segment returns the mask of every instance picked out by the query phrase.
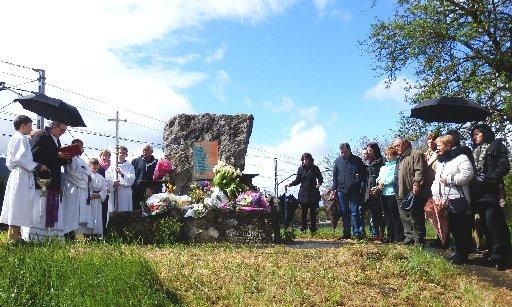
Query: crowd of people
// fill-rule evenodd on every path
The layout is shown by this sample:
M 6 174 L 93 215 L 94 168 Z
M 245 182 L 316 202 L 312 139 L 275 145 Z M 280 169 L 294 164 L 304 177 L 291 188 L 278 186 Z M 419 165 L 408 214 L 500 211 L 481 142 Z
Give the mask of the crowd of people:
M 342 225 L 342 240 L 354 238 L 359 239 L 366 237 L 365 216 L 369 211 L 369 229 L 372 240 L 388 243 L 425 245 L 426 217 L 431 221 L 439 237 L 433 243 L 446 247 L 452 245 L 455 251 L 449 260 L 456 264 L 466 263 L 471 252 L 481 252 L 493 264 L 503 266 L 512 260 L 511 239 L 503 208 L 505 204 L 504 177 L 510 170 L 508 151 L 502 139 L 496 138 L 489 125 L 479 124 L 470 131 L 473 150 L 461 144 L 461 134 L 456 130 L 447 131 L 444 135 L 434 132 L 427 135 L 427 151 L 423 152 L 412 148 L 411 142 L 399 137 L 382 152 L 377 143 L 370 143 L 360 157 L 352 153 L 349 143 L 340 144 L 340 154 L 333 163 L 332 184 L 327 190 L 338 202 Z M 129 150 L 120 145 L 116 166 L 111 165 L 111 151 L 103 150 L 98 158 L 93 158 L 86 162 L 82 157 L 84 143 L 77 138 L 71 142 L 79 150 L 74 154 L 62 150 L 59 138 L 66 132 L 67 126 L 60 122 L 53 122 L 43 130 L 32 131 L 32 119 L 21 114 L 14 119 L 15 132 L 8 143 L 6 165 L 11 171 L 7 184 L 0 222 L 9 225 L 7 241 L 36 240 L 50 236 L 62 236 L 73 239 L 77 233 L 89 237 L 101 237 L 111 212 L 139 210 L 141 202 L 154 193 L 161 191 L 161 185 L 152 179 L 157 163 L 151 145 L 145 144 L 142 149 L 142 155 L 130 162 L 126 160 Z M 304 153 L 295 179 L 285 186 L 300 185 L 298 200 L 302 209 L 302 231 L 309 229 L 314 233 L 317 229 L 317 211 L 323 177 L 311 154 Z M 40 179 L 48 177 L 49 182 L 44 190 Z M 65 171 L 61 181 L 61 166 Z
M 120 211 L 129 211 L 140 209 L 142 202 L 154 193 L 161 191 L 161 186 L 152 179 L 157 160 L 153 155 L 153 147 L 149 144 L 145 144 L 142 149 L 142 155 L 131 162 L 127 161 L 128 149 L 122 145 L 118 147 L 118 163 L 111 163 L 111 151 L 102 150 L 99 158 L 91 158 L 86 162 L 82 157 L 84 144 L 82 140 L 76 138 L 72 142 L 76 152 L 70 152 L 62 149 L 60 138 L 67 130 L 67 126 L 63 123 L 55 121 L 43 130 L 32 130 L 32 121 L 28 116 L 20 115 L 13 120 L 15 132 L 8 143 L 6 165 L 11 172 L 6 187 L 0 222 L 8 225 L 8 242 L 17 242 L 43 239 L 56 236 L 73 240 L 77 234 L 82 234 L 87 238 L 98 238 L 102 236 L 111 212 Z M 61 178 L 61 167 L 64 167 L 64 178 Z M 44 188 L 42 178 L 49 181 Z
M 462 144 L 461 135 L 457 130 L 449 130 L 443 136 L 434 131 L 427 136 L 427 149 L 425 153 L 412 148 L 411 142 L 403 138 L 398 138 L 382 152 L 377 143 L 370 143 L 359 157 L 353 154 L 348 143 L 340 144 L 340 154 L 334 162 L 332 174 L 333 184 L 327 190 L 338 202 L 343 226 L 341 240 L 365 238 L 365 214 L 369 212 L 369 228 L 371 239 L 379 242 L 421 246 L 425 244 L 427 215 L 437 233 L 437 238 L 431 245 L 454 249 L 454 253 L 448 260 L 455 264 L 467 263 L 470 253 L 481 253 L 490 264 L 501 266 L 509 264 L 512 260 L 511 238 L 503 209 L 505 205 L 504 177 L 510 170 L 508 151 L 502 139 L 498 139 L 487 124 L 479 124 L 471 130 L 472 149 Z M 316 211 L 320 198 L 319 188 L 323 183 L 323 178 L 310 153 L 306 153 L 301 157 L 302 164 L 298 169 L 296 179 L 285 186 L 300 185 L 298 201 L 302 208 L 302 231 L 306 231 L 308 226 L 307 216 L 309 211 L 309 227 L 312 234 L 317 230 Z

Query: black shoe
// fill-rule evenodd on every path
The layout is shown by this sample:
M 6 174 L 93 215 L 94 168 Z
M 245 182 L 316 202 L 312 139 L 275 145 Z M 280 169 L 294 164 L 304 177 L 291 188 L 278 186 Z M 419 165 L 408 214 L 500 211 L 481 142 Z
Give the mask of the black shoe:
M 460 265 L 464 264 L 468 262 L 468 260 L 467 256 L 456 255 L 451 259 L 449 259 L 449 262 L 456 265 Z
M 456 255 L 458 254 L 454 253 L 450 255 L 447 259 L 449 261 L 450 261 L 458 256 Z
M 438 238 L 434 240 L 429 244 L 429 247 L 436 248 L 442 248 L 444 247 L 440 239 Z

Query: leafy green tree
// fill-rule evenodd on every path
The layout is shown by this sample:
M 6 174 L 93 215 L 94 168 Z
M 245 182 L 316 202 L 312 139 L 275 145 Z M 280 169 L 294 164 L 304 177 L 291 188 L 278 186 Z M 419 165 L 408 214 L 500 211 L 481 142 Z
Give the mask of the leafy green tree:
M 374 69 L 391 82 L 405 69 L 414 71 L 414 82 L 409 85 L 408 101 L 412 104 L 428 99 L 443 96 L 459 96 L 473 99 L 493 112 L 488 121 L 501 136 L 508 132 L 512 118 L 512 0 L 397 0 L 394 14 L 387 20 L 376 20 L 368 38 L 361 42 L 374 60 Z M 419 137 L 418 124 L 426 131 L 434 129 L 437 125 L 429 125 L 411 120 L 406 116 L 402 116 L 400 127 L 403 133 L 414 132 L 410 137 Z

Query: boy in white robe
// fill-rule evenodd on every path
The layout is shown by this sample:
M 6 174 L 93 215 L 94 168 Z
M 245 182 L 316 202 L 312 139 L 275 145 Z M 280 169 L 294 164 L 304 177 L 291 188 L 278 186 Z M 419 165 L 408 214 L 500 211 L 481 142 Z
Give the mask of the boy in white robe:
M 99 159 L 93 158 L 89 160 L 89 165 L 91 172 L 91 180 L 89 183 L 89 202 L 86 208 L 85 215 L 85 223 L 80 225 L 81 226 L 77 232 L 82 234 L 86 237 L 95 236 L 101 236 L 103 233 L 102 204 L 102 203 L 106 198 L 108 194 L 107 182 L 103 176 L 98 173 L 99 165 Z
M 109 195 L 107 219 L 108 222 L 110 212 L 121 211 L 133 211 L 132 194 L 131 186 L 133 185 L 135 178 L 135 171 L 133 165 L 125 159 L 127 158 L 128 152 L 127 148 L 123 146 L 119 146 L 118 168 L 116 169 L 113 164 L 106 172 L 106 178 L 109 182 L 109 184 L 112 188 Z M 117 173 L 117 181 L 116 178 L 116 171 Z
M 74 231 L 78 229 L 79 225 L 86 222 L 86 213 L 88 205 L 87 202 L 89 189 L 88 188 L 91 172 L 88 165 L 80 156 L 83 151 L 83 142 L 78 139 L 74 139 L 71 144 L 78 144 L 81 148 L 80 155 L 72 157 L 72 163 L 65 166 L 65 182 L 63 190 L 62 212 L 63 220 L 63 233 L 67 234 L 67 238 L 74 239 Z
M 27 116 L 21 115 L 16 117 L 13 123 L 16 131 L 8 142 L 7 150 L 6 165 L 11 172 L 8 179 L 0 218 L 0 222 L 9 225 L 8 234 L 8 242 L 15 242 L 21 239 L 20 226 L 30 226 L 32 220 L 32 216 L 35 194 L 35 183 L 33 173 L 41 169 L 46 171 L 46 167 L 33 161 L 33 157 L 27 136 L 32 130 L 32 120 Z

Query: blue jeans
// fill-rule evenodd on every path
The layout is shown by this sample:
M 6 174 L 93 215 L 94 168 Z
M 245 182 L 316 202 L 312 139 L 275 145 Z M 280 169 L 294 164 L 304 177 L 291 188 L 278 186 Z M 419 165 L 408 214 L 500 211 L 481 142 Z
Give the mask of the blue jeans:
M 342 192 L 338 192 L 338 197 L 343 225 L 343 235 L 346 236 L 351 235 L 350 226 L 352 226 L 352 234 L 357 237 L 362 237 L 364 225 L 361 216 L 361 207 L 360 202 L 357 196 L 350 193 L 346 194 Z

